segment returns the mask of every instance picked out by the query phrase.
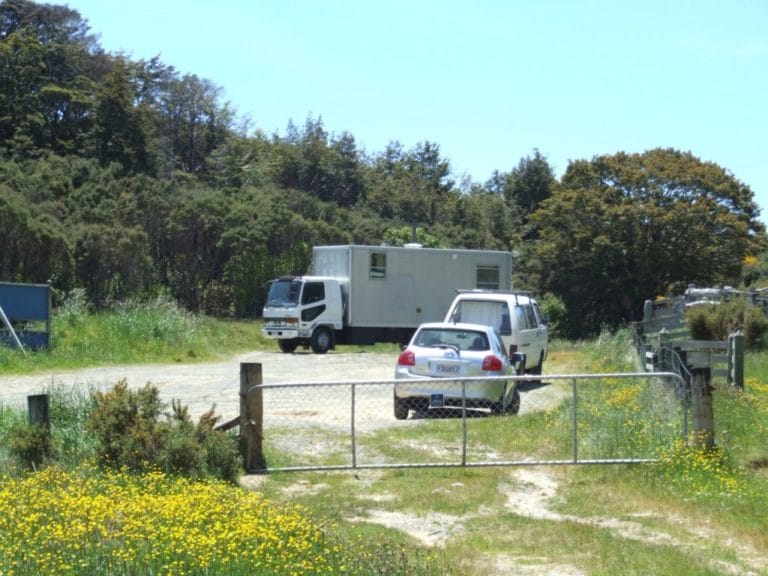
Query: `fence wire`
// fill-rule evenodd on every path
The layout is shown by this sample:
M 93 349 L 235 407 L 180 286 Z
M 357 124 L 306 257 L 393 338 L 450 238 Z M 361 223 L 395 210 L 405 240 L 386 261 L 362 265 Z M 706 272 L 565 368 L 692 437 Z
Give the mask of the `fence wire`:
M 530 376 L 507 377 L 521 392 L 521 416 L 471 404 L 472 387 L 498 384 L 499 377 L 478 380 L 438 379 L 433 382 L 448 394 L 461 399 L 457 406 L 425 404 L 409 411 L 407 419 L 396 419 L 394 406 L 394 386 L 404 381 L 326 382 L 257 385 L 251 388 L 247 394 L 262 394 L 263 415 L 262 428 L 265 468 L 259 471 L 336 470 L 375 468 L 457 467 L 581 464 L 608 464 L 654 462 L 659 456 L 659 451 L 685 432 L 685 409 L 678 396 L 682 378 L 674 373 L 639 373 L 546 375 L 543 382 L 531 382 Z M 544 411 L 526 409 L 526 401 L 546 386 L 559 386 L 561 402 Z M 532 428 L 522 416 L 527 413 L 544 421 L 535 423 L 535 430 L 547 429 L 547 438 L 530 438 Z M 405 386 L 424 386 L 424 381 Z

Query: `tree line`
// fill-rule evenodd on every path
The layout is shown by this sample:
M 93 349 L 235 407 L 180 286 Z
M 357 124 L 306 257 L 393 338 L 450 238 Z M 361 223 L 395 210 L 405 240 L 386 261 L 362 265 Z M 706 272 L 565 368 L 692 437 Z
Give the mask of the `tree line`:
M 683 151 L 661 148 L 635 154 L 619 153 L 571 162 L 558 180 L 544 155 L 535 149 L 506 171 L 498 170 L 486 183 L 456 180 L 437 143 L 424 140 L 408 150 L 395 140 L 380 152 L 361 151 L 351 133 L 329 134 L 320 118 L 308 117 L 302 126 L 289 121 L 285 133 L 254 132 L 221 97 L 221 89 L 208 80 L 179 72 L 155 58 L 141 61 L 103 51 L 82 15 L 68 7 L 17 0 L 3 0 L 0 11 L 0 281 L 50 282 L 60 296 L 81 288 L 96 309 L 124 299 L 166 294 L 190 310 L 219 316 L 258 317 L 268 280 L 278 275 L 306 271 L 314 244 L 401 244 L 415 239 L 428 246 L 516 251 L 514 284 L 554 299 L 563 309 L 563 336 L 581 337 L 641 316 L 643 300 L 682 289 L 689 284 L 750 284 L 760 280 L 766 236 L 751 189 L 726 169 Z

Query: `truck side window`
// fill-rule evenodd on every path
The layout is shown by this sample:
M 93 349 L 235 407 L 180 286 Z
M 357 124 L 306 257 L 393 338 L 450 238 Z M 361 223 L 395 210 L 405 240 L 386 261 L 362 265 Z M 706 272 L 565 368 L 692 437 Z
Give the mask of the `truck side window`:
M 517 323 L 518 330 L 524 329 L 528 328 L 527 318 L 524 310 L 522 306 L 518 305 L 515 308 L 515 315 Z
M 479 265 L 476 269 L 476 288 L 497 290 L 500 286 L 500 274 L 498 266 L 487 266 Z
M 370 268 L 369 277 L 372 279 L 382 279 L 386 277 L 386 253 L 378 252 L 372 252 L 370 255 Z
M 307 304 L 323 300 L 325 299 L 324 290 L 324 284 L 321 282 L 309 282 L 305 284 L 302 296 L 301 304 Z
M 509 309 L 505 302 L 502 306 L 502 311 L 501 320 L 499 328 L 500 335 L 511 335 L 511 322 L 510 318 Z
M 532 305 L 529 304 L 524 306 L 529 328 L 536 328 L 538 324 L 534 312 Z

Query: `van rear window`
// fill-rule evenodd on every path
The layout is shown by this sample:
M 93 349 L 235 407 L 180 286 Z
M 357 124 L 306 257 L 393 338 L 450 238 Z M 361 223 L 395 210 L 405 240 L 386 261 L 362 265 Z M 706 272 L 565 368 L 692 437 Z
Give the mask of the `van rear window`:
M 502 335 L 509 335 L 511 332 L 509 313 L 509 309 L 506 302 L 478 301 L 463 300 L 458 303 L 456 310 L 453 316 L 453 321 L 460 322 L 473 323 L 492 326 L 496 328 Z

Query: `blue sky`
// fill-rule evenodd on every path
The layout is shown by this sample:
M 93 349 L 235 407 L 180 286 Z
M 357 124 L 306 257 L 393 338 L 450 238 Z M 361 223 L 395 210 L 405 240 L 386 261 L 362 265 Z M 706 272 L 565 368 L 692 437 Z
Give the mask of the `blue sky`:
M 106 51 L 126 51 L 134 60 L 158 55 L 165 64 L 213 81 L 240 115 L 250 117 L 254 128 L 284 134 L 289 119 L 301 127 L 308 116 L 320 117 L 329 133 L 350 132 L 364 151 L 375 154 L 397 139 L 407 150 L 425 139 L 438 144 L 458 180 L 464 176 L 483 183 L 494 170 L 508 171 L 537 147 L 560 176 L 570 161 L 619 152 L 640 152 L 657 147 L 674 147 L 720 165 L 750 187 L 768 222 L 768 2 L 761 0 L 526 1 L 374 0 L 71 0 L 53 3 L 69 5 L 87 19 Z

